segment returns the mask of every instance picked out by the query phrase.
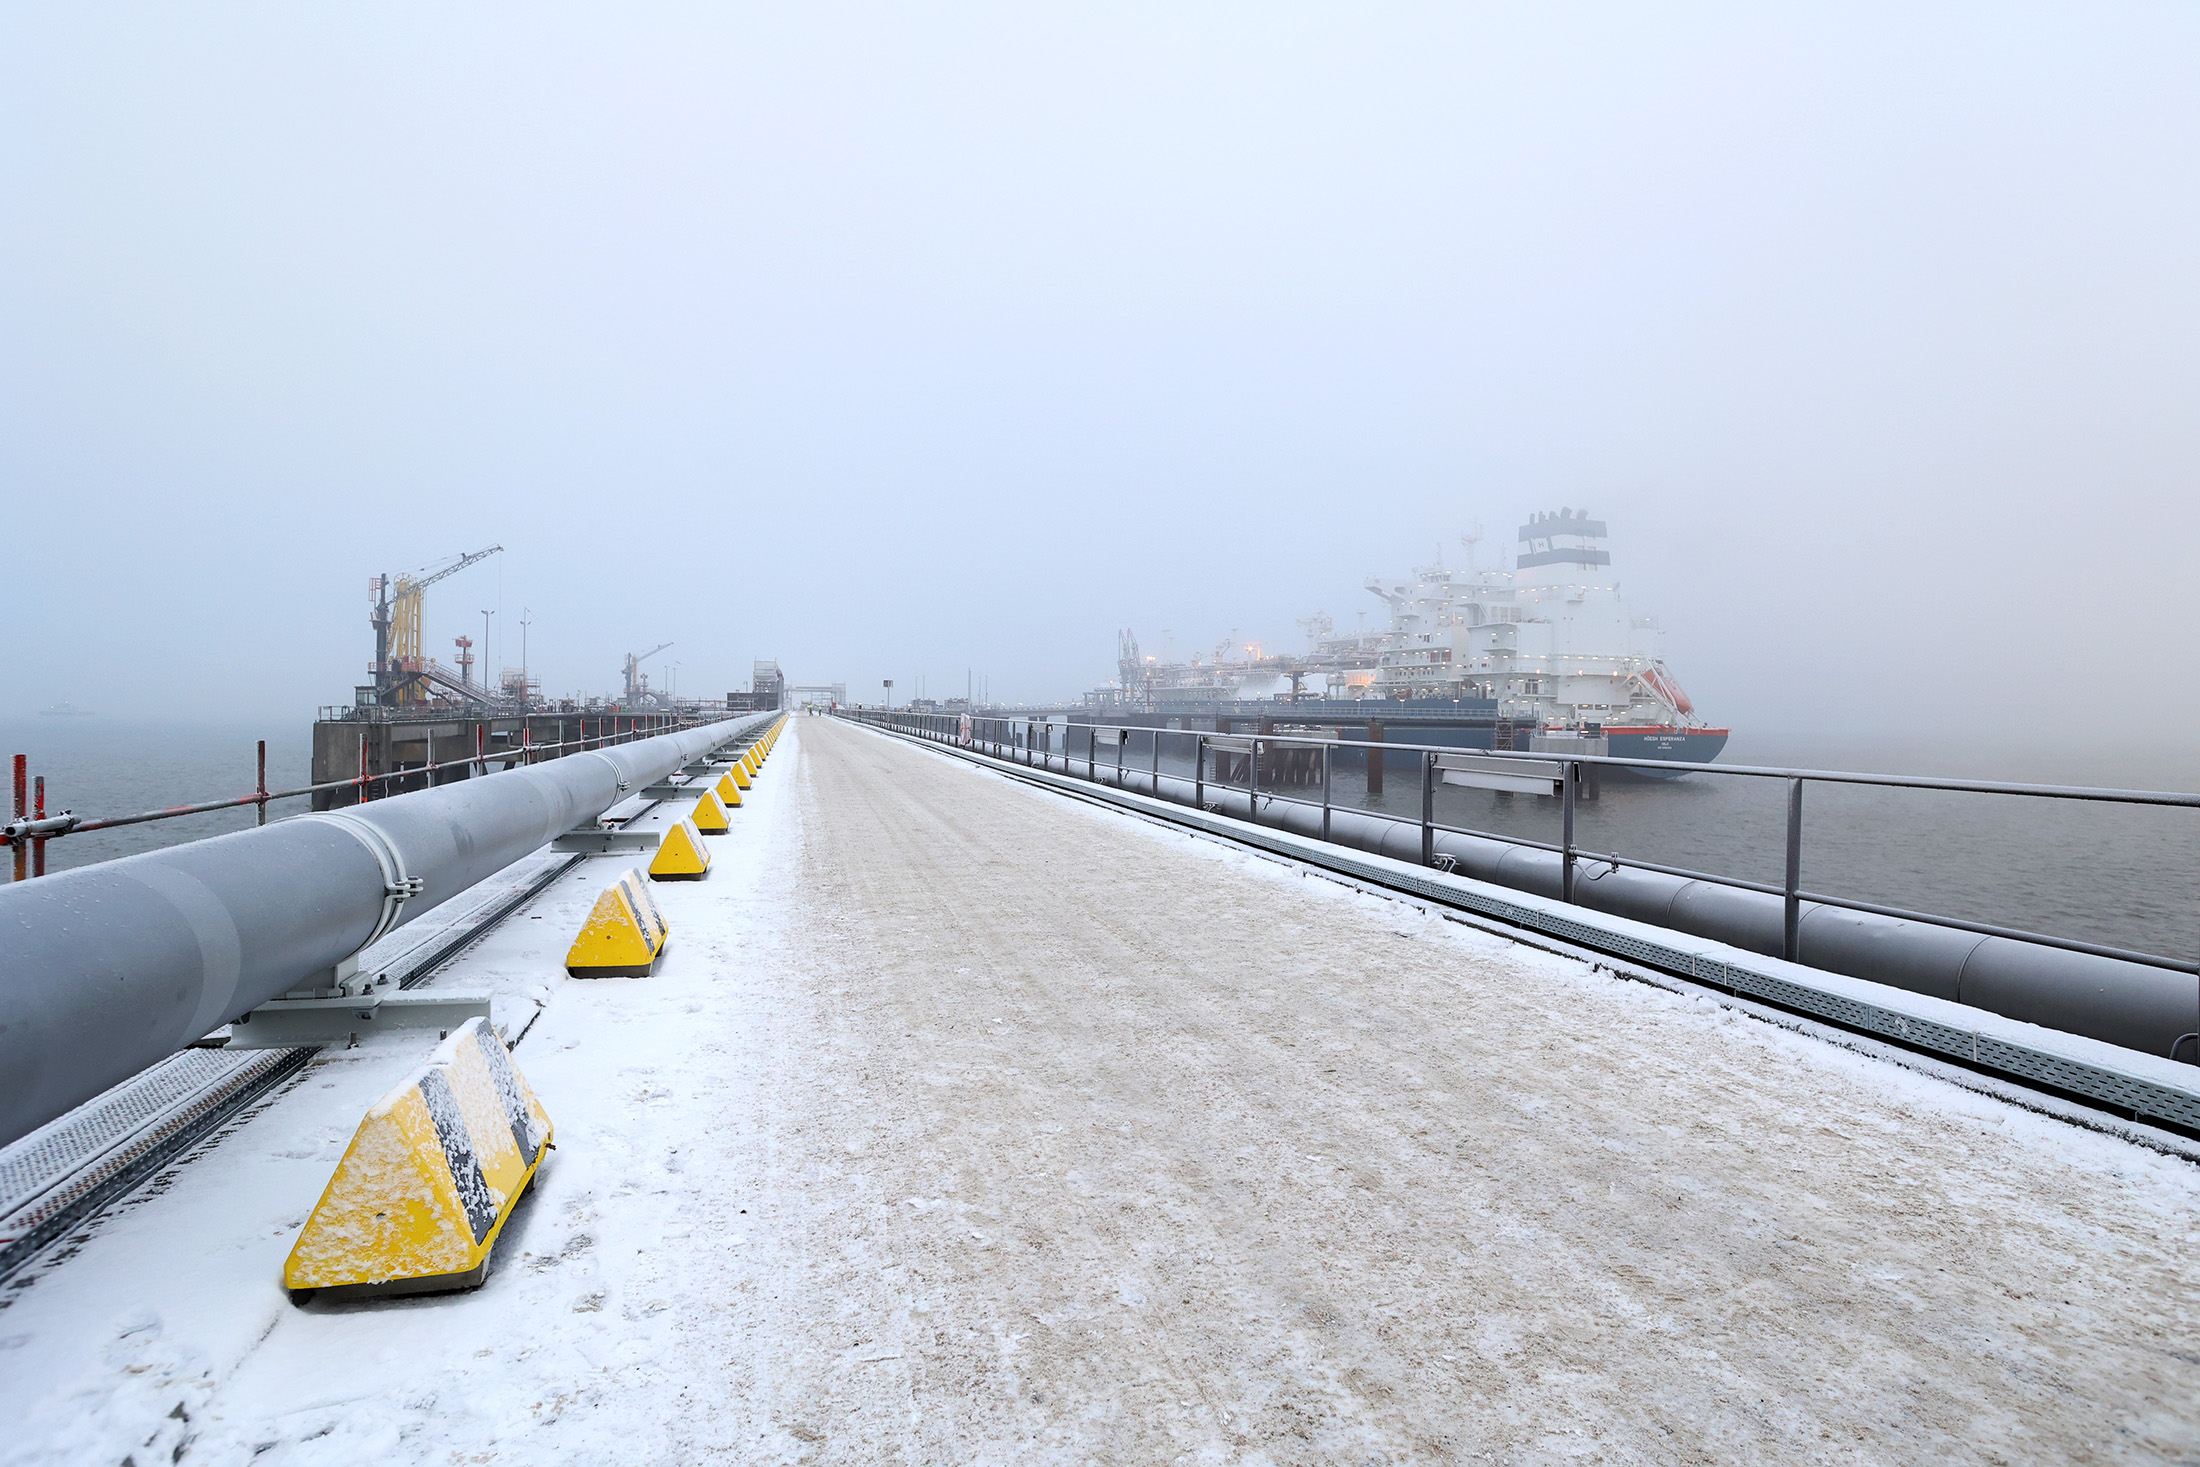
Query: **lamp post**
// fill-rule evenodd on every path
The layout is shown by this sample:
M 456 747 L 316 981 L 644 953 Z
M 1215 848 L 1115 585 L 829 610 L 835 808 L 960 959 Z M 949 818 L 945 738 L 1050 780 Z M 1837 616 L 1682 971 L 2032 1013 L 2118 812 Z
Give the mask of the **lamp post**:
M 523 615 L 519 622 L 522 629 L 523 644 L 521 693 L 523 709 L 530 706 L 528 674 L 528 630 L 531 625 L 531 611 L 523 605 Z
M 480 657 L 483 678 L 481 686 L 485 700 L 493 697 L 492 689 L 494 686 L 490 679 L 491 664 L 489 652 L 490 638 L 490 620 L 494 612 L 485 608 L 481 613 L 484 618 L 484 633 Z

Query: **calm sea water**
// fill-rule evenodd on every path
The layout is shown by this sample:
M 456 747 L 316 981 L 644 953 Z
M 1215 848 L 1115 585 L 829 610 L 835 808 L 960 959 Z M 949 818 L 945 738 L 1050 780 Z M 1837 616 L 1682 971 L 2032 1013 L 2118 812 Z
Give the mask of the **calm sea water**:
M 32 717 L 0 722 L 0 754 L 8 755 L 12 780 L 12 755 L 28 755 L 30 775 L 46 777 L 48 814 L 69 810 L 84 818 L 105 817 L 252 794 L 255 783 L 255 740 L 267 739 L 269 789 L 299 788 L 310 781 L 310 720 L 300 720 L 284 726 L 236 724 L 171 725 L 96 715 L 75 717 Z M 47 844 L 47 870 L 56 871 L 253 826 L 256 813 L 249 807 L 65 837 Z M 310 808 L 309 800 L 270 803 L 269 819 Z
M 1813 785 L 1806 797 L 1803 879 L 1807 889 L 2180 956 L 2200 956 L 2200 810 L 2119 807 L 2011 797 Z M 22 719 L 0 724 L 0 754 L 27 753 L 33 773 L 48 777 L 48 808 L 101 816 L 247 794 L 253 786 L 253 740 L 268 738 L 270 788 L 300 787 L 309 780 L 310 725 L 170 725 L 96 717 Z M 1717 874 L 1777 883 L 1784 863 L 1784 789 L 1778 781 L 1694 775 L 1661 783 L 1606 783 L 1602 799 L 1579 808 L 1578 839 L 1586 847 Z M 2200 749 L 2015 751 L 1913 740 L 1784 740 L 1737 735 L 1721 762 L 2163 789 L 2200 789 Z M 59 870 L 252 825 L 250 808 L 69 837 L 48 844 L 48 870 Z M 1558 839 L 1557 801 L 1442 787 L 1436 796 L 1439 821 L 1494 834 Z M 1338 772 L 1337 802 L 1417 815 L 1415 776 L 1392 771 L 1383 797 L 1369 797 L 1358 771 Z M 271 816 L 305 809 L 300 800 L 271 805 Z
M 1804 797 L 1802 884 L 1808 890 L 2182 957 L 2200 956 L 2200 810 L 1812 783 Z M 1777 884 L 1785 877 L 1786 788 L 1782 780 L 1693 774 L 1671 782 L 1605 782 L 1600 800 L 1577 806 L 1577 840 L 1585 847 L 1695 870 Z M 2181 790 L 2200 789 L 2200 761 L 2159 752 L 2096 764 L 2064 755 L 1859 743 L 1752 740 L 1736 737 L 1721 762 L 2048 783 Z M 1559 801 L 1447 788 L 1437 796 L 1438 819 L 1470 828 L 1557 841 Z M 1388 780 L 1384 804 L 1417 815 L 1419 787 Z

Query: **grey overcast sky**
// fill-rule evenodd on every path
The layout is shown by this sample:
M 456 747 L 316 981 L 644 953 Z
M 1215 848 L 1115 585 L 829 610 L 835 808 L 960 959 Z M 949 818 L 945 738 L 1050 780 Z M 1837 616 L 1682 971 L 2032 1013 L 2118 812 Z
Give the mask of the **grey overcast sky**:
M 684 693 L 746 686 L 750 658 L 776 655 L 794 679 L 958 691 L 968 667 L 1001 699 L 1067 696 L 1110 677 L 1117 627 L 1190 650 L 1231 633 L 1293 645 L 1299 615 L 1375 610 L 1364 576 L 1409 568 L 1478 523 L 1498 549 L 1530 510 L 1586 506 L 1611 522 L 1615 560 L 1704 712 L 1738 727 L 1853 729 L 2027 716 L 2166 728 L 2200 718 L 2192 546 L 2200 529 L 2200 10 L 2188 4 L 1866 4 L 1783 5 L 7 5 L 0 57 L 0 468 L 10 592 L 0 647 L 0 715 L 69 700 L 303 721 L 365 676 L 367 578 L 499 542 L 506 553 L 428 593 L 428 639 L 438 655 L 500 605 L 494 661 L 517 663 L 516 619 L 531 609 L 530 658 L 551 691 L 612 689 L 621 653 L 672 638 Z

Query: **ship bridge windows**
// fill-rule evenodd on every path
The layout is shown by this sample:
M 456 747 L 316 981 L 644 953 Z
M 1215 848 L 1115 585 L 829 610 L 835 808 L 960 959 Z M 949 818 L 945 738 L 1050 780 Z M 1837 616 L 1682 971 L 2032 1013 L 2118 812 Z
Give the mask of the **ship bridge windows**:
M 1558 547 L 1546 547 L 1540 550 L 1520 554 L 1516 557 L 1515 568 L 1523 570 L 1549 565 L 1609 566 L 1611 562 L 1609 552 L 1601 549 Z
M 1607 535 L 1604 521 L 1589 518 L 1584 512 L 1563 509 L 1555 514 L 1538 514 L 1519 529 L 1520 550 L 1515 559 L 1515 570 L 1522 570 L 1551 565 L 1609 566 L 1610 554 L 1598 545 Z

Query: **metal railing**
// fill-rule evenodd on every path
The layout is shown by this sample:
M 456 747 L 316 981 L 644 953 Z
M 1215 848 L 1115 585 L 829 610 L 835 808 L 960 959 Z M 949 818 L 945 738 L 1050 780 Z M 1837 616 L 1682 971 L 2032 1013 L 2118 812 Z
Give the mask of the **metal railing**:
M 724 699 L 689 699 L 684 697 L 655 706 L 609 703 L 578 706 L 571 699 L 547 699 L 537 696 L 524 703 L 494 697 L 389 705 L 334 704 L 317 706 L 316 721 L 383 725 L 478 719 L 495 720 L 652 717 L 717 718 L 773 709 L 730 707 Z
M 579 739 L 536 743 L 524 728 L 521 743 L 500 749 L 489 748 L 483 730 L 477 726 L 473 750 L 458 759 L 433 760 L 433 734 L 429 734 L 429 761 L 377 773 L 366 770 L 367 743 L 360 740 L 361 772 L 353 777 L 271 792 L 266 782 L 266 740 L 256 741 L 256 790 L 251 794 L 109 817 L 81 818 L 68 811 L 46 815 L 46 778 L 28 776 L 26 755 L 13 755 L 13 819 L 0 827 L 0 844 L 13 848 L 12 881 L 45 876 L 45 844 L 61 837 L 252 806 L 257 807 L 257 825 L 266 825 L 269 803 L 343 790 L 358 790 L 362 804 L 376 798 L 376 788 L 392 781 L 422 780 L 432 786 L 435 775 L 457 768 L 486 775 L 492 763 L 508 769 L 578 752 L 619 745 L 712 721 L 702 717 L 655 715 L 622 716 L 629 728 L 590 735 L 585 730 Z M 605 715 L 614 725 L 623 719 Z
M 1785 782 L 1785 867 L 1781 884 L 1758 882 L 1584 848 L 1576 840 L 1577 804 L 1586 769 L 1637 768 L 1671 776 L 1678 761 L 1583 754 L 1494 750 L 1272 733 L 1229 733 L 1024 718 L 843 709 L 840 716 L 1076 776 L 1080 762 L 1086 779 L 1099 783 L 1107 770 L 1119 789 L 1134 775 L 1148 793 L 1162 797 L 1162 739 L 1175 738 L 1191 755 L 1192 804 L 1205 810 L 1210 754 L 1219 751 L 1245 756 L 1246 782 L 1215 781 L 1248 796 L 1254 812 L 1262 799 L 1308 807 L 1318 803 L 1265 790 L 1259 785 L 1262 749 L 1318 749 L 1321 837 L 1330 839 L 1333 753 L 1343 748 L 1375 760 L 1409 756 L 1419 765 L 1419 819 L 1360 809 L 1356 813 L 1420 826 L 1421 864 L 1441 867 L 1435 848 L 1438 834 L 1460 834 L 1559 855 L 1561 900 L 1576 902 L 1577 870 L 1582 862 L 1712 883 L 1783 899 L 1782 958 L 1798 962 L 1800 910 L 1805 903 L 2023 942 L 2185 974 L 2200 974 L 2200 960 L 2180 958 L 1804 890 L 1800 885 L 1805 787 L 1811 783 L 2002 795 L 2135 806 L 2200 808 L 2200 794 L 1883 774 L 1802 768 L 1688 763 L 1677 766 L 1692 774 Z M 1538 769 L 1549 771 L 1550 794 L 1560 801 L 1560 840 L 1555 843 L 1440 823 L 1434 817 L 1434 792 L 1442 774 L 1482 771 L 1515 789 Z M 1129 733 L 1149 734 L 1147 769 L 1126 767 Z M 1072 731 L 1086 731 L 1082 757 L 1072 747 Z M 1113 746 L 1113 763 L 1104 763 L 1098 751 Z

